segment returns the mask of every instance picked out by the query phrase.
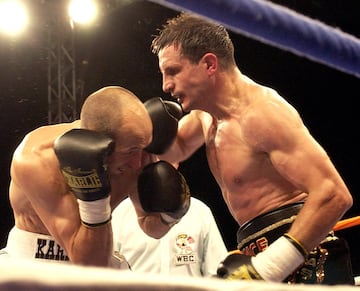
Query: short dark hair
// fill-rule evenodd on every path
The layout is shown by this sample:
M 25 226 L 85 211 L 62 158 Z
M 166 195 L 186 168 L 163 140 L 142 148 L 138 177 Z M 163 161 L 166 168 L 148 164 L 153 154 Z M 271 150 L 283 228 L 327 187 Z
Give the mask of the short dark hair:
M 187 58 L 193 63 L 198 63 L 203 55 L 210 52 L 216 54 L 223 69 L 227 69 L 235 65 L 234 52 L 234 46 L 225 27 L 215 22 L 209 21 L 202 17 L 187 12 L 183 12 L 171 19 L 167 20 L 166 24 L 160 29 L 158 29 L 158 35 L 154 36 L 151 46 L 151 49 L 154 54 L 158 55 L 159 51 L 168 46 L 173 45 L 176 47 L 180 48 L 181 54 Z

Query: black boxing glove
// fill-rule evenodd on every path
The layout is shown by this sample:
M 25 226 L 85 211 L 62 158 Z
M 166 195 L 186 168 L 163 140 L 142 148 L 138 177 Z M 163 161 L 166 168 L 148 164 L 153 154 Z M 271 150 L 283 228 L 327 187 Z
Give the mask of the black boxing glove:
M 152 142 L 144 149 L 150 153 L 159 154 L 163 154 L 171 145 L 175 139 L 177 133 L 178 125 L 178 121 L 183 115 L 183 111 L 180 104 L 176 102 L 170 101 L 164 101 L 161 97 L 156 97 L 146 101 L 144 104 L 147 110 L 152 121 L 153 129 Z
M 138 181 L 138 189 L 140 202 L 143 209 L 147 212 L 160 212 L 160 216 L 164 224 L 171 226 L 179 221 L 187 212 L 190 206 L 190 191 L 185 179 L 180 172 L 169 163 L 165 161 L 158 161 L 158 162 L 147 165 L 139 176 Z
M 234 279 L 245 280 L 264 280 L 256 270 L 251 261 L 251 256 L 244 255 L 239 252 L 235 252 L 228 255 L 219 265 L 217 269 L 217 277 L 230 280 Z
M 113 152 L 115 144 L 112 138 L 104 134 L 86 129 L 72 129 L 56 139 L 54 145 L 55 153 L 59 161 L 61 171 L 66 182 L 71 189 L 78 200 L 80 216 L 83 223 L 88 226 L 98 226 L 106 223 L 111 220 L 110 193 L 110 184 L 104 159 Z

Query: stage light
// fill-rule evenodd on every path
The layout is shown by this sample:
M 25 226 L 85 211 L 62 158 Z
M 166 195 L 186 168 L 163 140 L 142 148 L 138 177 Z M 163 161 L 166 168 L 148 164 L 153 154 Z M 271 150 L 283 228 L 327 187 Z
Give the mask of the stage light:
M 82 24 L 86 24 L 90 23 L 96 19 L 98 12 L 98 8 L 95 1 L 93 0 L 72 0 L 70 3 L 68 8 L 69 14 L 71 18 L 74 22 Z
M 0 30 L 6 34 L 11 35 L 15 35 L 19 34 L 24 31 L 28 23 L 28 13 L 24 5 L 21 1 L 11 0 L 6 0 L 4 1 L 0 1 Z

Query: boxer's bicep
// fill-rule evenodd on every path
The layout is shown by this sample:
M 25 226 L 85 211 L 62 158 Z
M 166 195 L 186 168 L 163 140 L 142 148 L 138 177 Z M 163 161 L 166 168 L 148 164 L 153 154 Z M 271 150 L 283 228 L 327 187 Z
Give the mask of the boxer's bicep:
M 77 203 L 69 189 L 63 182 L 63 178 L 58 168 L 56 163 L 50 163 L 45 159 L 37 159 L 35 156 L 30 159 L 24 157 L 21 161 L 14 161 L 12 168 L 12 187 L 10 195 L 16 196 L 16 205 L 12 207 L 20 212 L 24 219 L 29 220 L 25 223 L 42 223 L 50 234 L 65 248 L 71 239 L 71 234 L 77 231 L 80 226 L 80 222 Z M 29 206 L 25 209 L 21 209 L 21 205 L 27 205 L 29 202 Z

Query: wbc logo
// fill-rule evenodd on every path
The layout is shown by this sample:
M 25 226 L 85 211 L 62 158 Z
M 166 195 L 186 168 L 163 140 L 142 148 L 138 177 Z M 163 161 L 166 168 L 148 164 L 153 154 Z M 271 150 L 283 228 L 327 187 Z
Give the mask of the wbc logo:
M 193 250 L 192 246 L 195 242 L 195 241 L 192 237 L 188 235 L 183 233 L 178 235 L 175 242 L 177 250 L 177 254 L 176 254 L 174 259 L 175 261 L 175 265 L 179 265 L 192 264 L 197 262 L 197 258 L 196 253 L 193 252 Z

